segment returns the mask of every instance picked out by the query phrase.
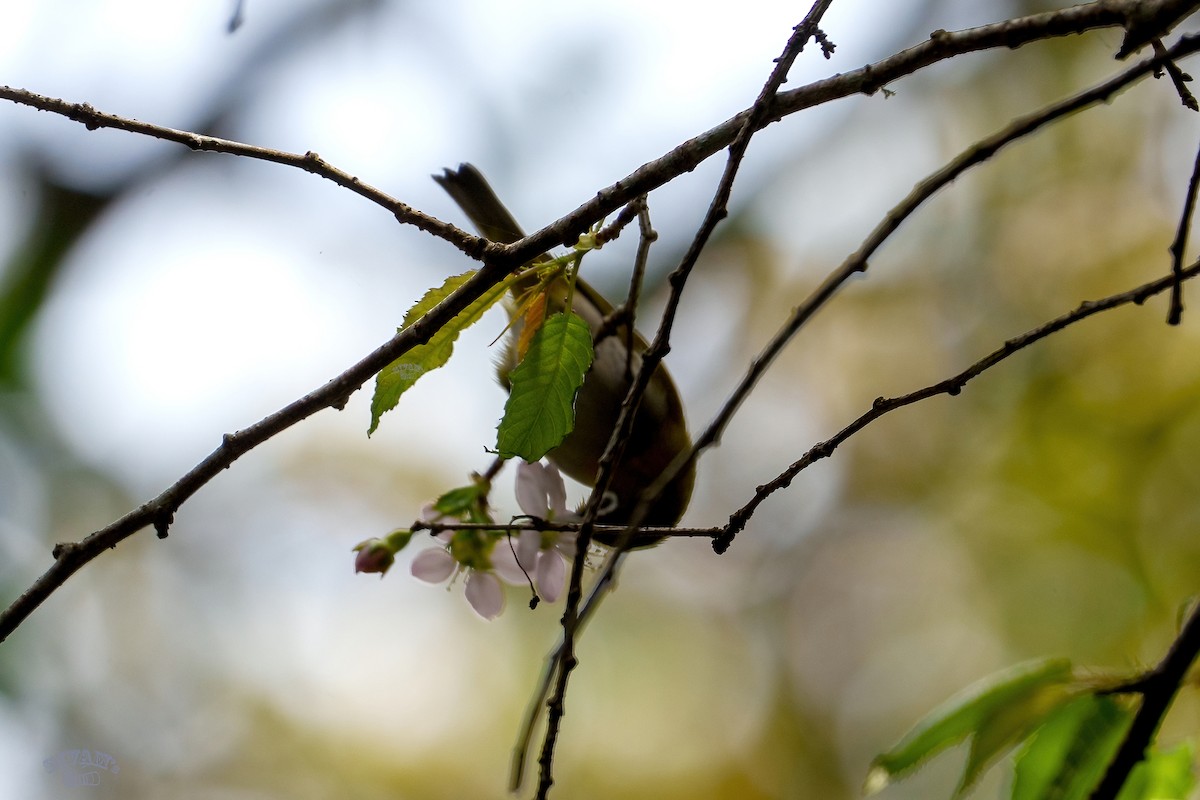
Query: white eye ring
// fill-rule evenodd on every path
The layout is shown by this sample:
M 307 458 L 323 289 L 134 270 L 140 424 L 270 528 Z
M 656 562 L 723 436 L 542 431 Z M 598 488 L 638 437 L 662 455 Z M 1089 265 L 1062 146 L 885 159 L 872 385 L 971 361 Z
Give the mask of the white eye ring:
M 610 489 L 604 493 L 598 511 L 598 516 L 605 516 L 617 510 L 619 503 L 619 499 L 616 493 Z

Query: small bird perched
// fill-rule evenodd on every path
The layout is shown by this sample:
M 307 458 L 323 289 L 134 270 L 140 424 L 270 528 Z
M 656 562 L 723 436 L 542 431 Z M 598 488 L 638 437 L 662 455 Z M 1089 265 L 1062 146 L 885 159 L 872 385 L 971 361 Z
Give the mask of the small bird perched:
M 649 344 L 634 330 L 630 338 L 627 322 L 619 324 L 613 333 L 596 342 L 593 362 L 575 399 L 575 428 L 546 457 L 568 476 L 590 487 L 596 483 L 600 460 L 618 420 L 621 405 L 631 383 L 627 369 L 638 370 Z M 635 417 L 631 435 L 621 460 L 616 464 L 609 490 L 596 521 L 607 524 L 628 523 L 642 491 L 656 481 L 678 455 L 691 449 L 679 393 L 664 366 L 660 364 L 652 376 Z M 469 164 L 433 176 L 467 215 L 484 238 L 507 245 L 525 235 L 477 168 Z M 690 464 L 669 483 L 650 506 L 642 524 L 670 527 L 678 522 L 690 501 L 695 476 L 694 465 Z M 594 342 L 606 317 L 614 308 L 583 279 L 576 278 L 571 309 L 589 324 Z M 547 288 L 547 315 L 563 311 L 569 291 L 566 279 L 559 276 Z M 515 329 L 497 371 L 500 382 L 508 388 L 508 374 L 518 360 L 516 336 L 520 331 Z M 513 286 L 514 297 L 531 290 L 538 284 L 533 275 Z M 632 339 L 634 347 L 631 359 L 626 344 Z M 603 535 L 596 540 L 608 544 Z

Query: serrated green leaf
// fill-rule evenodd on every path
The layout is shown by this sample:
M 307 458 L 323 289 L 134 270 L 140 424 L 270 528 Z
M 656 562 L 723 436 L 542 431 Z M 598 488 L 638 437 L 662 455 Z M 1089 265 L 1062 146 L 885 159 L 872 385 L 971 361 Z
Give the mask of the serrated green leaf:
M 524 358 L 510 373 L 511 391 L 498 431 L 497 448 L 500 456 L 506 458 L 518 456 L 530 462 L 537 461 L 559 444 L 574 427 L 574 400 L 593 358 L 591 331 L 586 321 L 572 312 L 561 312 L 550 317 L 533 338 Z
M 1087 693 L 1072 700 L 1051 713 L 1017 756 L 1015 763 L 1012 800 L 1084 800 L 1090 796 L 1115 752 L 1132 718 L 1130 708 L 1112 696 Z
M 881 790 L 893 780 L 913 770 L 942 750 L 971 736 L 976 736 L 958 792 L 964 791 L 993 759 L 1035 728 L 1054 710 L 1073 696 L 1075 689 L 1070 662 L 1063 659 L 1042 659 L 1014 666 L 986 678 L 945 703 L 929 715 L 893 749 L 877 757 L 867 778 L 865 789 L 868 794 Z
M 1152 749 L 1144 760 L 1136 765 L 1118 796 L 1117 800 L 1187 800 L 1196 785 L 1194 766 L 1196 754 L 1194 742 L 1186 741 L 1169 750 Z
M 490 289 L 468 306 L 434 334 L 427 343 L 415 347 L 385 367 L 377 376 L 371 407 L 372 416 L 368 436 L 376 430 L 382 415 L 396 406 L 401 395 L 415 384 L 423 375 L 444 365 L 452 355 L 454 343 L 461 332 L 481 318 L 483 314 L 503 297 L 511 281 L 511 276 Z M 407 312 L 400 330 L 407 328 L 436 306 L 473 276 L 476 272 L 472 270 L 449 278 L 440 286 L 431 289 Z

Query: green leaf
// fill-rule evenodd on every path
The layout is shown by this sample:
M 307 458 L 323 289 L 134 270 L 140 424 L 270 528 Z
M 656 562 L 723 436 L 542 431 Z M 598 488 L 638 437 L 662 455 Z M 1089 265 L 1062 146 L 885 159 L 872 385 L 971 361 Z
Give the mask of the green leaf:
M 388 547 L 394 552 L 398 552 L 406 547 L 412 539 L 413 535 L 412 531 L 408 529 L 396 529 L 388 534 L 385 538 Z
M 498 431 L 497 450 L 502 458 L 517 456 L 534 463 L 560 443 L 574 427 L 574 399 L 593 358 L 591 332 L 587 322 L 573 312 L 564 312 L 551 316 L 533 338 L 524 358 L 510 373 L 511 391 Z
M 1069 700 L 1078 692 L 1069 661 L 1061 659 L 1042 659 L 1014 666 L 982 680 L 942 705 L 928 716 L 893 749 L 877 757 L 867 778 L 865 790 L 868 794 L 880 791 L 894 779 L 911 771 L 944 749 L 974 735 L 970 756 L 955 796 L 961 795 L 992 761 L 1042 723 L 1050 713 Z
M 1145 760 L 1136 765 L 1118 796 L 1118 800 L 1185 800 L 1196 786 L 1196 780 L 1193 768 L 1196 756 L 1194 742 L 1186 741 L 1167 751 L 1152 749 Z
M 1116 751 L 1132 717 L 1129 707 L 1112 696 L 1087 693 L 1062 706 L 1049 716 L 1016 757 L 1012 800 L 1084 800 L 1090 796 Z
M 464 519 L 468 517 L 474 509 L 479 501 L 486 496 L 488 487 L 481 483 L 473 483 L 468 485 L 452 489 L 438 497 L 434 504 L 434 510 L 440 514 Z
M 368 436 L 376 430 L 382 415 L 396 406 L 401 395 L 415 384 L 421 376 L 444 365 L 452 355 L 454 343 L 461 332 L 481 318 L 484 313 L 504 296 L 512 279 L 510 275 L 468 306 L 434 334 L 427 343 L 415 347 L 387 366 L 378 374 L 371 406 L 372 417 Z M 448 278 L 441 286 L 429 290 L 406 314 L 401 330 L 407 328 L 436 306 L 475 274 L 474 270 Z

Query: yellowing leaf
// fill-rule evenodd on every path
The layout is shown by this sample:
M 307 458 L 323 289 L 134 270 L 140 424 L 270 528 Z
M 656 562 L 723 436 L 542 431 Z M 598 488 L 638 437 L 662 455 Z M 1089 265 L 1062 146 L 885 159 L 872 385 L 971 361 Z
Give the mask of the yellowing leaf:
M 544 291 L 538 293 L 529 304 L 524 313 L 522 326 L 517 345 L 517 361 L 524 359 L 534 335 L 541 329 L 546 317 L 547 295 Z

